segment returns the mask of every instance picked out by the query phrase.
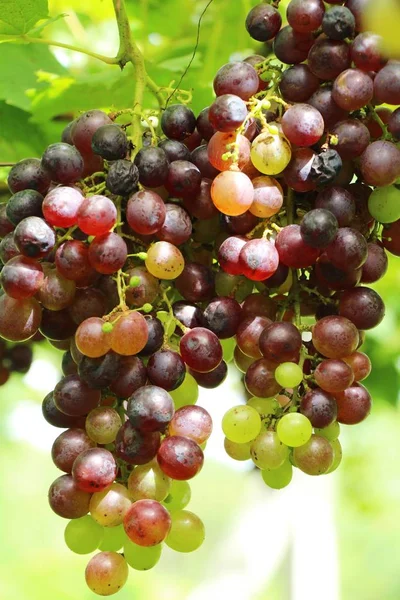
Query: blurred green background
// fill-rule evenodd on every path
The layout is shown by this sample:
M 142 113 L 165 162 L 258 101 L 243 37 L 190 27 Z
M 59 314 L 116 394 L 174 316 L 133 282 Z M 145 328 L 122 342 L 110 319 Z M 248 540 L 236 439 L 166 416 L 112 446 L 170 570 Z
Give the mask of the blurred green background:
M 364 348 L 371 358 L 375 370 L 366 382 L 375 402 L 371 418 L 357 427 L 343 427 L 344 460 L 338 472 L 326 478 L 309 478 L 298 473 L 289 489 L 279 492 L 266 489 L 256 472 L 224 458 L 221 434 L 217 431 L 206 451 L 206 464 L 200 476 L 193 481 L 191 509 L 206 523 L 207 537 L 202 549 L 191 555 L 179 555 L 167 549 L 155 570 L 147 573 L 131 572 L 129 582 L 117 597 L 121 599 L 199 600 L 226 597 L 230 600 L 398 600 L 400 596 L 400 480 L 395 471 L 400 461 L 399 368 L 400 331 L 399 318 L 400 273 L 398 260 L 391 258 L 389 274 L 376 287 L 387 303 L 386 321 L 368 334 Z M 0 557 L 0 599 L 5 600 L 87 600 L 95 597 L 84 585 L 85 558 L 70 554 L 63 542 L 64 521 L 51 513 L 46 500 L 47 488 L 58 473 L 48 454 L 52 441 L 59 433 L 41 419 L 40 402 L 58 379 L 61 354 L 46 343 L 36 347 L 34 367 L 24 379 L 14 375 L 5 388 L 0 388 L 1 416 L 0 420 L 2 471 L 0 483 L 1 532 Z M 134 76 L 131 64 L 122 72 L 81 54 L 47 46 L 5 43 L 0 45 L 0 162 L 13 162 L 29 156 L 40 156 L 46 144 L 57 141 L 65 123 L 83 109 L 130 107 L 133 98 Z M 198 19 L 207 2 L 203 0 L 127 0 L 127 5 L 134 35 L 145 55 L 149 74 L 162 86 L 178 80 L 189 60 L 196 41 Z M 214 0 L 203 19 L 198 52 L 181 86 L 192 91 L 195 112 L 207 105 L 212 97 L 212 79 L 217 69 L 225 62 L 266 50 L 251 40 L 244 29 L 245 16 L 256 0 Z M 115 55 L 119 43 L 110 0 L 52 0 L 49 6 L 49 16 L 66 15 L 45 27 L 42 37 L 86 48 L 102 54 Z M 220 415 L 240 396 L 238 377 L 233 374 L 223 390 L 204 393 L 199 402 L 211 411 L 218 431 Z M 8 2 L 0 0 L 0 34 L 9 31 L 5 16 Z M 14 0 L 28 11 L 32 3 Z M 4 180 L 8 171 L 0 168 L 0 179 Z M 153 97 L 147 96 L 147 107 L 153 107 Z M 0 190 L 6 200 L 5 183 Z M 286 2 L 280 3 L 283 14 Z

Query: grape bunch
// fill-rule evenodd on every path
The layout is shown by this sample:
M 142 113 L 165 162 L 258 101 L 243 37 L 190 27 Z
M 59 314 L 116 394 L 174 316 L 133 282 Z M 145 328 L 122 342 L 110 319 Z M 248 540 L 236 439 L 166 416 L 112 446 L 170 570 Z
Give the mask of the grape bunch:
M 18 344 L 7 344 L 4 340 L 0 338 L 0 386 L 6 384 L 13 372 L 24 374 L 28 372 L 32 363 L 33 352 L 30 344 L 26 343 Z
M 214 78 L 215 101 L 196 116 L 186 104 L 168 104 L 158 119 L 145 119 L 141 148 L 132 144 L 124 118 L 130 111 L 87 111 L 64 128 L 61 141 L 48 146 L 42 157 L 22 160 L 9 171 L 10 200 L 0 207 L 1 258 L 0 334 L 6 341 L 23 342 L 40 333 L 62 352 L 62 379 L 43 401 L 43 416 L 51 425 L 64 429 L 52 447 L 52 462 L 64 473 L 50 486 L 49 503 L 56 514 L 69 520 L 64 533 L 68 548 L 82 555 L 101 550 L 87 563 L 86 580 L 92 591 L 105 596 L 120 590 L 128 577 L 128 565 L 140 571 L 154 567 L 164 544 L 179 552 L 194 552 L 204 540 L 204 526 L 199 517 L 186 509 L 191 496 L 188 481 L 200 472 L 204 459 L 203 450 L 213 428 L 210 414 L 197 404 L 199 388 L 216 388 L 226 379 L 230 361 L 243 375 L 243 403 L 229 409 L 222 420 L 226 453 L 235 460 L 252 460 L 268 487 L 280 490 L 291 482 L 293 467 L 313 476 L 335 471 L 341 462 L 340 426 L 362 423 L 371 410 L 371 396 L 363 383 L 372 366 L 362 348 L 366 331 L 380 324 L 386 307 L 371 285 L 385 275 L 388 263 L 387 251 L 400 256 L 400 62 L 382 54 L 380 36 L 363 28 L 363 2 L 290 0 L 285 27 L 277 7 L 263 3 L 252 8 L 245 23 L 252 39 L 273 44 L 273 56 L 256 55 L 222 66 Z

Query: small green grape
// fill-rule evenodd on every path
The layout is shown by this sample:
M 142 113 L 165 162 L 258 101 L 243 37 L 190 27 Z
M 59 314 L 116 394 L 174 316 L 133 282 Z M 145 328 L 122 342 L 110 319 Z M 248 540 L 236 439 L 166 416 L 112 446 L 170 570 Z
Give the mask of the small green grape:
M 376 188 L 371 194 L 368 200 L 368 209 L 372 217 L 382 223 L 391 223 L 398 220 L 400 217 L 400 190 L 393 185 L 382 187 Z
M 250 406 L 244 405 L 240 405 L 230 408 L 225 414 L 222 421 L 222 428 L 225 435 L 231 441 L 238 443 L 244 443 L 249 442 L 255 438 L 260 431 L 261 425 L 261 420 L 260 416 L 256 410 Z
M 303 373 L 302 368 L 298 365 L 294 363 L 290 362 L 286 362 L 281 364 L 276 368 L 274 377 L 275 376 L 276 381 L 283 387 L 286 388 L 293 388 L 298 386 L 302 381 L 303 377 Z
M 220 340 L 221 345 L 223 350 L 223 360 L 227 363 L 231 362 L 233 360 L 235 347 L 236 347 L 236 342 L 235 338 L 226 338 L 228 339 L 224 339 Z
M 270 487 L 274 489 L 281 489 L 285 487 L 290 483 L 292 479 L 293 469 L 292 465 L 289 460 L 286 460 L 281 466 L 276 469 L 271 470 L 269 469 L 262 470 L 261 473 L 264 482 Z
M 121 549 L 124 544 L 127 537 L 125 533 L 123 525 L 112 527 L 108 527 L 104 528 L 103 533 L 104 531 L 103 539 L 98 548 L 103 551 L 111 551 L 115 552 Z
M 157 564 L 161 556 L 162 548 L 162 544 L 147 547 L 138 545 L 127 538 L 124 545 L 124 556 L 129 566 L 137 570 L 142 571 L 149 570 Z
M 250 451 L 251 443 L 250 442 L 242 444 L 237 443 L 232 441 L 225 437 L 224 443 L 224 447 L 227 454 L 233 459 L 239 461 L 243 461 L 248 460 L 252 457 Z
M 254 463 L 261 469 L 277 469 L 287 460 L 289 453 L 288 447 L 281 442 L 275 432 L 266 430 L 261 432 L 251 445 L 251 456 Z
M 265 398 L 251 397 L 247 402 L 247 406 L 251 406 L 253 408 L 261 415 L 270 415 L 274 414 L 279 406 L 278 401 L 274 398 Z
M 315 434 L 324 437 L 330 441 L 332 442 L 338 438 L 340 434 L 340 427 L 339 422 L 335 421 L 331 423 L 331 424 L 324 428 L 318 429 L 320 428 L 315 428 Z
M 165 541 L 166 545 L 176 551 L 185 553 L 197 550 L 201 545 L 205 538 L 205 528 L 203 523 L 199 517 L 190 511 L 182 510 L 172 514 L 171 516 L 172 522 L 170 531 Z
M 189 504 L 191 497 L 191 489 L 189 483 L 186 481 L 172 480 L 170 489 L 168 495 L 163 502 L 164 506 L 168 509 L 170 513 L 185 508 Z
M 180 408 L 184 406 L 196 404 L 199 394 L 199 387 L 195 379 L 190 373 L 186 373 L 184 380 L 180 386 L 174 390 L 169 392 L 174 401 L 175 409 Z
M 300 413 L 294 412 L 284 415 L 279 421 L 277 427 L 277 433 L 280 440 L 289 447 L 296 447 L 304 445 L 310 438 L 312 434 L 312 425 L 308 418 Z
M 334 471 L 338 468 L 341 462 L 342 458 L 342 449 L 339 439 L 334 439 L 336 440 L 330 441 L 333 451 L 333 462 L 329 469 L 326 472 L 326 474 L 332 473 Z
M 94 521 L 91 516 L 87 515 L 80 518 L 71 520 L 67 525 L 64 533 L 65 543 L 71 551 L 77 554 L 87 554 L 92 552 L 98 548 L 103 539 L 104 531 L 103 527 Z

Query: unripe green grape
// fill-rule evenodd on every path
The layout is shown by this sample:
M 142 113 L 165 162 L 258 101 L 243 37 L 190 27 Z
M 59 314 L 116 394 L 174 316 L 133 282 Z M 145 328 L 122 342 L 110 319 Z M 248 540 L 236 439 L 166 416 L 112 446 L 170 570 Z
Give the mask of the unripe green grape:
M 227 454 L 233 459 L 238 461 L 242 461 L 249 460 L 251 457 L 250 449 L 251 445 L 251 442 L 240 444 L 232 441 L 225 437 L 224 442 L 224 447 Z
M 247 406 L 251 406 L 253 408 L 261 415 L 270 415 L 274 414 L 279 406 L 279 404 L 275 398 L 265 398 L 251 397 L 247 402 Z
M 400 190 L 392 184 L 391 186 L 379 187 L 373 191 L 368 200 L 368 209 L 372 217 L 378 221 L 384 223 L 391 223 L 398 220 L 400 217 Z
M 288 447 L 281 442 L 275 432 L 266 430 L 261 432 L 251 445 L 251 457 L 254 463 L 261 469 L 277 469 L 287 460 L 289 453 Z
M 340 426 L 338 422 L 334 420 L 331 424 L 326 427 L 321 429 L 317 428 L 314 429 L 315 434 L 316 434 L 323 437 L 332 442 L 333 441 L 337 440 L 340 434 Z
M 288 446 L 293 447 L 303 446 L 310 438 L 312 434 L 312 425 L 308 418 L 301 414 L 301 413 L 286 413 L 279 421 L 277 427 L 277 433 L 280 440 Z
M 250 406 L 244 405 L 240 405 L 230 408 L 225 414 L 222 421 L 222 428 L 225 435 L 229 440 L 239 443 L 244 443 L 249 442 L 255 438 L 259 434 L 261 426 L 261 420 L 260 416 L 256 410 Z
M 290 162 L 291 156 L 291 147 L 289 141 L 280 133 L 276 131 L 272 132 L 266 131 L 259 135 L 253 140 L 251 150 L 251 160 L 256 169 L 262 173 L 268 175 L 276 175 L 282 172 Z
M 121 525 L 114 527 L 107 527 L 103 529 L 103 539 L 99 546 L 99 550 L 104 551 L 111 551 L 115 552 L 121 549 L 123 546 L 127 537 L 125 533 L 123 525 Z
M 199 517 L 190 511 L 183 510 L 172 513 L 172 522 L 170 531 L 165 541 L 166 545 L 176 551 L 186 553 L 196 551 L 201 545 L 205 538 L 205 528 L 203 523 Z
M 233 359 L 234 354 L 234 350 L 236 346 L 236 342 L 235 338 L 226 338 L 228 339 L 224 339 L 220 340 L 221 345 L 223 350 L 223 360 L 227 363 L 231 362 Z
M 124 545 L 124 556 L 129 566 L 137 570 L 142 571 L 149 570 L 157 564 L 161 556 L 162 548 L 162 544 L 160 544 L 148 547 L 141 546 L 136 544 L 127 538 Z
M 104 527 L 115 527 L 122 524 L 125 515 L 132 503 L 129 492 L 124 485 L 118 483 L 114 483 L 103 491 L 94 493 L 90 500 L 89 508 L 91 515 L 95 521 Z
M 85 572 L 85 578 L 88 586 L 95 594 L 106 596 L 114 594 L 122 588 L 127 581 L 129 570 L 126 560 L 122 555 L 115 552 L 101 552 L 92 557 L 87 566 Z
M 276 368 L 274 376 L 276 380 L 282 387 L 287 388 L 293 388 L 298 386 L 302 381 L 303 377 L 303 373 L 302 368 L 298 365 L 294 363 L 290 362 L 286 362 L 281 364 Z
M 291 482 L 293 470 L 292 465 L 288 459 L 278 468 L 273 470 L 267 469 L 260 471 L 264 482 L 270 487 L 274 489 L 281 489 L 287 486 Z
M 181 385 L 177 388 L 169 392 L 174 401 L 174 405 L 176 410 L 184 406 L 196 404 L 199 394 L 199 387 L 195 379 L 190 373 L 186 373 L 185 377 Z
M 301 470 L 309 475 L 320 475 L 325 473 L 332 467 L 334 456 L 334 452 L 331 443 L 326 439 L 317 435 L 312 435 L 306 444 L 295 448 L 293 454 L 296 466 Z
M 337 439 L 330 442 L 334 454 L 333 459 L 332 465 L 330 467 L 326 472 L 327 474 L 331 473 L 336 470 L 339 466 L 341 462 L 342 458 L 342 448 L 339 440 Z
M 171 513 L 184 508 L 189 504 L 191 497 L 191 489 L 189 483 L 186 481 L 172 480 L 170 490 L 168 495 L 163 502 L 163 504 L 169 511 Z
M 171 479 L 165 475 L 155 459 L 148 464 L 136 466 L 130 474 L 128 480 L 127 484 L 130 495 L 133 501 L 144 499 L 151 499 L 161 502 L 167 497 L 171 487 Z
M 95 522 L 91 516 L 87 515 L 86 516 L 76 519 L 71 520 L 67 525 L 64 533 L 65 543 L 71 551 L 77 554 L 87 554 L 92 552 L 98 548 L 102 541 L 104 529 L 99 524 Z

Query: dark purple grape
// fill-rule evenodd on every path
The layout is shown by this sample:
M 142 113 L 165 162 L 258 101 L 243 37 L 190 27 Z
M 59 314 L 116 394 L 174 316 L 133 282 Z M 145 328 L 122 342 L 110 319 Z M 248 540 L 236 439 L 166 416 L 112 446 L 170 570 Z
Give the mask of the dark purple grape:
M 80 427 L 84 426 L 85 417 L 81 417 L 71 416 L 65 414 L 58 410 L 54 402 L 53 392 L 48 393 L 42 403 L 42 413 L 45 420 L 51 425 L 55 427 L 62 428 Z
M 161 441 L 161 436 L 160 432 L 156 431 L 149 433 L 142 433 L 133 427 L 130 421 L 126 421 L 117 434 L 115 445 L 115 452 L 118 457 L 130 464 L 139 465 L 145 464 L 152 460 L 156 455 Z
M 73 145 L 72 136 L 72 130 L 75 125 L 76 125 L 77 119 L 74 119 L 74 120 L 68 123 L 63 130 L 61 136 L 61 142 Z
M 208 389 L 212 389 L 216 388 L 224 382 L 227 376 L 228 372 L 226 361 L 222 361 L 216 368 L 211 371 L 207 373 L 201 373 L 190 369 L 189 371 L 190 373 L 201 387 Z
M 235 335 L 240 323 L 242 310 L 239 303 L 235 299 L 227 297 L 221 297 L 211 300 L 204 312 L 204 315 L 207 325 L 205 326 L 218 336 L 219 339 L 224 339 L 232 337 Z
M 345 40 L 345 39 L 353 36 L 355 31 L 355 19 L 351 11 L 347 8 L 343 6 L 334 6 L 325 12 L 322 22 L 322 31 L 330 38 L 336 40 Z
M 141 360 L 136 356 L 120 356 L 118 377 L 113 382 L 110 387 L 110 391 L 121 398 L 127 398 L 133 394 L 137 389 L 145 385 L 147 378 L 147 373 L 146 368 Z
M 191 262 L 187 262 L 181 274 L 175 281 L 176 288 L 185 299 L 191 302 L 200 302 L 208 300 L 215 295 L 214 284 L 214 276 L 211 269 L 199 263 Z
M 257 72 L 250 64 L 243 62 L 232 62 L 226 64 L 219 69 L 214 79 L 214 90 L 217 96 L 221 96 L 227 94 L 233 94 L 246 101 L 258 91 L 259 81 Z
M 168 175 L 169 163 L 168 159 L 164 151 L 160 148 L 151 146 L 143 148 L 139 151 L 135 158 L 134 164 L 137 166 L 139 173 L 139 180 L 142 185 L 154 188 L 161 186 L 165 183 Z
M 302 340 L 301 335 L 297 328 L 292 323 L 286 322 L 276 322 L 265 327 L 260 336 L 259 341 L 259 347 L 262 354 L 268 360 L 281 363 L 284 362 L 297 361 L 302 344 Z
M 319 259 L 315 267 L 315 273 L 318 283 L 324 287 L 333 290 L 342 290 L 352 288 L 359 284 L 361 279 L 362 270 L 361 268 L 349 270 L 341 269 L 334 266 L 324 253 Z
M 99 405 L 101 395 L 100 391 L 92 389 L 77 375 L 69 375 L 61 380 L 56 386 L 54 390 L 54 402 L 56 407 L 62 412 L 70 416 L 82 416 L 88 414 L 91 410 Z
M 386 64 L 387 60 L 382 54 L 381 50 L 382 40 L 380 36 L 372 32 L 365 32 L 359 34 L 354 40 L 351 47 L 351 58 L 357 68 L 367 72 L 377 72 Z
M 74 334 L 77 328 L 76 324 L 72 319 L 67 309 L 55 311 L 43 309 L 42 314 L 42 318 L 40 328 L 41 333 L 49 340 L 66 340 Z
M 219 172 L 216 168 L 212 166 L 209 160 L 208 156 L 207 145 L 202 145 L 192 151 L 190 159 L 193 164 L 195 164 L 200 171 L 203 178 L 214 179 Z
M 190 239 L 192 232 L 192 223 L 190 217 L 184 208 L 176 204 L 165 204 L 165 218 L 162 226 L 156 233 L 156 235 L 159 240 L 166 241 L 176 246 L 184 243 Z
M 300 408 L 300 412 L 306 416 L 310 421 L 313 427 L 318 428 L 323 428 L 328 426 L 336 419 L 337 413 L 337 406 L 335 398 L 325 391 L 319 388 L 308 391 L 301 401 Z
M 180 341 L 180 351 L 183 359 L 189 368 L 204 373 L 211 371 L 217 367 L 222 360 L 222 348 L 217 336 L 212 332 L 205 328 L 197 327 L 184 334 Z
M 109 161 L 124 159 L 129 149 L 129 143 L 126 135 L 123 129 L 114 123 L 101 126 L 95 132 L 92 138 L 91 146 L 94 153 Z
M 13 166 L 10 171 L 8 177 L 7 182 L 10 190 L 13 194 L 23 190 L 29 189 L 36 190 L 43 195 L 46 194 L 51 183 L 51 179 L 48 173 L 43 168 L 40 160 L 36 158 L 28 158 L 20 161 Z
M 302 238 L 299 225 L 293 224 L 285 227 L 280 231 L 276 239 L 276 248 L 278 252 L 280 262 L 291 268 L 305 268 L 310 266 L 316 262 L 319 254 L 319 250 L 311 247 L 306 244 Z
M 335 124 L 333 128 L 330 129 L 330 133 L 338 138 L 336 143 L 334 144 L 334 148 L 344 160 L 350 160 L 361 155 L 367 147 L 370 141 L 370 134 L 368 128 L 360 121 L 356 119 L 346 119 Z
M 88 436 L 84 429 L 71 428 L 59 435 L 55 440 L 52 446 L 51 453 L 52 459 L 56 467 L 67 473 L 71 473 L 73 464 L 80 453 L 92 448 L 96 445 Z
M 173 162 L 169 165 L 169 169 L 165 183 L 165 187 L 172 196 L 179 198 L 181 198 L 187 195 L 196 194 L 199 192 L 202 178 L 200 171 L 192 162 L 179 160 Z
M 244 235 L 248 233 L 256 226 L 258 222 L 258 218 L 249 211 L 247 211 L 241 215 L 235 216 L 231 216 L 223 215 L 223 220 L 229 232 L 236 235 Z
M 322 0 L 307 0 L 305 3 L 304 0 L 291 0 L 288 5 L 286 14 L 289 24 L 296 32 L 303 33 L 310 33 L 318 29 L 321 25 L 325 10 Z
M 149 190 L 141 190 L 132 195 L 128 201 L 126 209 L 126 218 L 130 227 L 133 231 L 142 235 L 151 235 L 159 231 L 165 221 L 166 211 L 165 205 L 163 200 L 156 192 Z
M 63 353 L 61 368 L 64 376 L 73 375 L 77 374 L 77 366 L 74 360 L 73 359 L 71 352 L 69 350 Z
M 356 211 L 356 205 L 355 200 L 349 191 L 339 186 L 333 186 L 325 189 L 318 193 L 315 204 L 316 208 L 324 209 L 329 211 L 334 214 L 340 227 L 345 227 L 349 225 L 354 218 Z
M 178 140 L 183 140 L 190 136 L 194 132 L 196 125 L 196 119 L 191 109 L 184 105 L 180 104 L 175 104 L 167 107 L 162 115 L 161 122 L 161 127 L 164 133 L 168 138 Z
M 212 181 L 209 179 L 203 178 L 200 185 L 200 189 L 197 194 L 184 197 L 183 202 L 184 206 L 191 216 L 195 217 L 202 220 L 212 219 L 214 217 L 220 214 L 213 202 L 211 196 L 211 189 Z
M 400 176 L 400 151 L 398 147 L 391 142 L 383 140 L 378 140 L 371 143 L 364 152 L 361 157 L 360 167 L 364 182 L 373 186 L 385 186 L 390 185 L 396 181 Z
M 89 493 L 96 492 L 100 492 L 104 490 L 113 483 L 117 475 L 118 467 L 112 453 L 104 448 L 95 447 L 81 452 L 74 462 L 72 471 L 72 475 L 79 489 Z
M 139 171 L 137 166 L 129 160 L 118 160 L 109 164 L 109 169 L 107 174 L 106 183 L 107 189 L 113 194 L 125 196 L 137 191 L 137 186 L 139 179 Z
M 350 48 L 345 41 L 338 41 L 322 37 L 315 42 L 310 51 L 308 57 L 308 65 L 313 74 L 323 80 L 333 80 L 343 71 L 349 68 L 351 63 L 350 52 Z
M 172 398 L 165 389 L 152 385 L 147 385 L 137 389 L 129 399 L 127 406 L 127 415 L 132 426 L 144 434 L 155 432 L 163 432 L 172 418 L 174 413 L 174 406 Z
M 338 122 L 346 118 L 347 112 L 336 104 L 332 95 L 332 88 L 329 86 L 323 86 L 316 90 L 310 98 L 309 97 L 308 103 L 318 110 L 321 114 L 324 120 L 325 128 L 329 130 L 331 128 Z
M 337 151 L 332 149 L 328 149 L 319 153 L 315 156 L 311 167 L 310 178 L 319 186 L 324 186 L 334 182 L 337 178 L 341 171 L 343 163 L 341 158 Z
M 400 105 L 400 65 L 398 61 L 394 61 L 389 63 L 378 72 L 374 80 L 374 100 L 379 104 Z
M 107 312 L 107 300 L 103 292 L 97 289 L 88 287 L 89 288 L 80 289 L 76 290 L 73 302 L 68 308 L 70 314 L 74 322 L 78 325 L 90 317 L 103 317 Z
M 211 124 L 209 120 L 209 107 L 205 107 L 199 114 L 197 118 L 197 130 L 206 141 L 209 141 L 216 131 Z
M 170 391 L 176 389 L 182 383 L 186 373 L 185 365 L 180 355 L 176 352 L 166 349 L 155 352 L 149 359 L 147 365 L 147 374 L 151 383 L 165 390 Z
M 71 133 L 71 138 L 72 142 L 81 153 L 86 156 L 92 154 L 91 144 L 93 135 L 101 126 L 113 123 L 107 114 L 100 110 L 94 109 L 82 114 L 82 115 L 73 122 Z M 68 140 L 67 143 L 71 143 Z
M 163 326 L 161 322 L 158 318 L 150 316 L 145 316 L 148 329 L 148 339 L 145 347 L 141 350 L 140 355 L 145 356 L 149 356 L 158 351 L 161 347 L 163 343 L 164 339 L 164 330 Z
M 348 319 L 359 329 L 363 330 L 370 329 L 378 325 L 383 319 L 385 312 L 385 306 L 380 296 L 376 291 L 366 287 L 359 287 L 345 291 L 341 296 L 339 304 L 339 314 Z
M 370 413 L 372 401 L 371 397 L 367 389 L 361 384 L 355 383 L 343 392 L 335 394 L 338 410 L 338 414 L 337 419 L 339 423 L 347 424 L 348 425 L 357 424 L 364 420 Z
M 225 94 L 218 97 L 210 107 L 209 112 L 209 120 L 213 127 L 218 131 L 229 133 L 238 128 L 243 122 L 247 114 L 247 108 L 245 102 L 238 96 L 231 94 Z
M 246 28 L 250 36 L 256 41 L 263 42 L 273 39 L 280 29 L 282 22 L 282 18 L 277 9 L 270 5 L 262 3 L 257 5 L 251 9 L 246 18 Z
M 286 184 L 292 189 L 298 192 L 305 192 L 314 190 L 316 187 L 316 183 L 311 178 L 311 172 L 314 159 L 316 157 L 316 153 L 310 148 L 295 148 L 292 153 L 292 158 L 283 173 L 283 177 Z
M 277 269 L 273 275 L 267 279 L 262 282 L 268 289 L 272 289 L 280 287 L 286 280 L 289 274 L 289 267 L 280 262 L 278 265 Z
M 326 250 L 327 257 L 332 263 L 332 264 L 340 269 L 349 270 L 357 269 L 363 265 L 367 258 L 368 248 L 364 236 L 352 228 L 344 227 L 339 229 L 334 240 Z
M 328 210 L 320 208 L 309 211 L 303 218 L 300 227 L 300 232 L 305 243 L 312 247 L 319 248 L 326 248 L 334 239 L 338 230 L 338 222 L 334 214 Z
M 189 303 L 185 301 L 177 301 L 172 305 L 173 311 L 174 316 L 186 327 L 191 329 L 195 327 L 205 327 L 207 326 L 205 317 L 203 311 L 198 307 L 194 304 Z
M 32 258 L 40 258 L 44 257 L 53 249 L 56 240 L 54 231 L 42 218 L 35 216 L 24 218 L 17 226 L 14 233 L 14 240 L 22 255 Z
M 250 365 L 246 373 L 244 382 L 247 390 L 252 396 L 263 398 L 269 398 L 275 396 L 282 389 L 275 379 L 274 374 L 274 370 L 271 366 L 271 361 L 263 358 L 257 360 Z
M 78 369 L 79 377 L 93 389 L 103 389 L 109 387 L 119 374 L 120 356 L 111 351 L 101 357 L 97 358 L 91 358 L 84 356 L 79 364 Z
M 388 122 L 388 130 L 394 138 L 396 140 L 400 140 L 400 108 L 397 108 L 390 116 Z
M 274 53 L 279 60 L 287 64 L 295 64 L 300 63 L 306 60 L 309 52 L 314 42 L 313 36 L 309 33 L 300 33 L 295 31 L 289 25 L 281 29 L 277 34 L 274 41 Z
M 284 71 L 279 84 L 280 90 L 284 99 L 289 102 L 306 102 L 318 89 L 320 85 L 320 81 L 310 70 L 306 64 L 297 64 Z
M 358 69 L 348 69 L 340 73 L 333 83 L 332 95 L 334 100 L 338 106 L 349 112 L 360 109 L 371 101 L 373 96 L 373 81 L 369 75 Z
M 48 173 L 51 179 L 56 182 L 68 185 L 77 181 L 82 177 L 84 165 L 82 156 L 76 148 L 68 144 L 59 143 L 49 145 L 42 157 L 42 166 Z
M 167 159 L 171 162 L 178 160 L 182 160 L 189 161 L 191 158 L 191 154 L 189 150 L 186 145 L 179 141 L 174 139 L 165 139 L 160 142 L 158 146 L 166 153 Z
M 43 197 L 38 191 L 27 189 L 16 193 L 8 200 L 6 211 L 7 216 L 13 225 L 16 225 L 25 218 L 32 216 L 43 217 L 42 209 Z
M 388 268 L 388 258 L 384 248 L 378 243 L 370 242 L 372 243 L 368 243 L 368 254 L 367 259 L 362 268 L 362 274 L 361 279 L 362 283 L 374 283 L 384 276 Z
M 48 497 L 49 503 L 51 508 L 57 515 L 67 519 L 74 519 L 82 517 L 89 512 L 89 505 L 91 494 L 80 489 L 71 475 L 62 475 L 54 481 L 49 490 Z
M 110 275 L 121 269 L 125 262 L 127 257 L 127 247 L 123 238 L 116 233 L 112 232 L 97 236 L 96 236 L 90 245 L 88 255 L 91 266 L 98 272 L 103 274 Z

